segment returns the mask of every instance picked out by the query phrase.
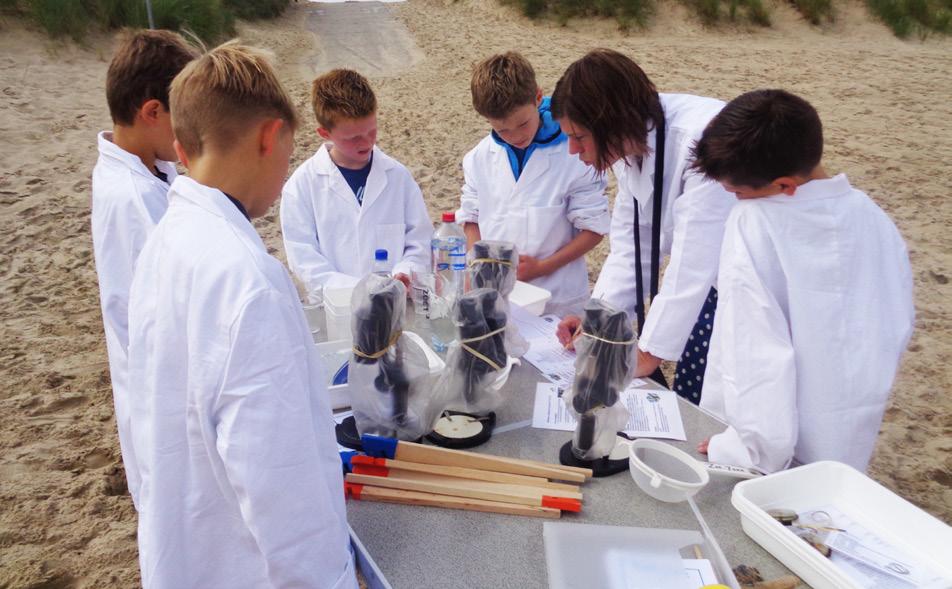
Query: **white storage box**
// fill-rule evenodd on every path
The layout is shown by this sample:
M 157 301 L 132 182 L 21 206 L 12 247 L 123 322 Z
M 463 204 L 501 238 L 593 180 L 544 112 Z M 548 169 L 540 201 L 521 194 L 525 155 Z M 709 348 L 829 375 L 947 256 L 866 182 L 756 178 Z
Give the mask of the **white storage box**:
M 329 399 L 333 411 L 351 406 L 347 384 L 336 385 L 332 384 L 336 373 L 340 370 L 343 365 L 348 362 L 351 356 L 352 344 L 350 340 L 335 340 L 316 344 L 317 352 L 323 366 Z
M 323 294 L 326 326 L 328 340 L 352 340 L 351 329 L 351 298 L 354 288 L 325 288 Z
M 825 460 L 737 484 L 732 493 L 732 504 L 740 512 L 743 530 L 749 536 L 815 589 L 865 589 L 835 564 L 767 514 L 767 509 L 789 509 L 801 513 L 823 506 L 832 506 L 856 524 L 943 578 L 945 583 L 932 584 L 927 587 L 952 587 L 952 528 L 893 493 L 858 471 L 842 463 Z M 900 582 L 906 588 L 914 585 Z
M 348 339 L 343 339 L 315 344 L 327 381 L 329 400 L 333 410 L 343 409 L 351 407 L 348 384 L 333 385 L 333 381 L 335 376 L 344 364 L 350 361 L 352 355 L 353 343 Z M 445 363 L 416 333 L 404 331 L 405 335 L 416 343 L 424 352 L 428 360 L 430 373 L 434 378 L 443 370 Z
M 517 281 L 513 289 L 508 298 L 510 302 L 518 305 L 533 315 L 540 316 L 544 313 L 546 303 L 551 299 L 551 292 L 547 290 L 522 281 Z
M 719 570 L 716 562 L 726 562 L 716 545 L 708 542 L 701 531 L 584 524 L 563 522 L 543 522 L 543 536 L 549 589 L 624 589 L 641 588 L 698 589 L 686 571 L 685 560 L 697 558 L 695 548 L 701 552 L 700 557 L 710 561 L 714 573 L 719 581 L 730 587 L 737 587 L 729 568 L 725 571 Z

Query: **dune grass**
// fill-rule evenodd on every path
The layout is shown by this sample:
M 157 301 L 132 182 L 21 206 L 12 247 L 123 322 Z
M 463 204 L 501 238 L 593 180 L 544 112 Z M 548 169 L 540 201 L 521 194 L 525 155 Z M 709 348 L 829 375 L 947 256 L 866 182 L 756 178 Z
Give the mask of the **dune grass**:
M 790 0 L 794 6 L 809 23 L 815 25 L 819 25 L 825 22 L 832 22 L 834 19 L 834 14 L 832 0 Z
M 769 27 L 771 23 L 769 12 L 762 0 L 684 0 L 685 4 L 694 11 L 703 24 L 710 26 L 714 26 L 723 21 L 739 22 L 744 21 L 760 26 Z
M 570 19 L 576 17 L 594 16 L 614 18 L 618 21 L 620 27 L 626 30 L 632 27 L 645 27 L 655 9 L 655 0 L 503 0 L 504 3 L 516 6 L 529 18 L 537 18 L 549 15 L 556 19 L 559 23 L 564 24 Z
M 135 27 L 147 27 L 149 23 L 144 0 L 0 0 L 0 10 L 21 15 L 32 20 L 54 37 L 70 37 L 80 41 L 92 26 L 108 30 L 126 26 Z M 206 42 L 215 42 L 234 34 L 234 18 L 265 18 L 277 16 L 289 5 L 290 0 L 151 0 L 155 27 L 179 31 L 188 30 Z
M 624 30 L 634 26 L 645 28 L 656 9 L 658 0 L 502 0 L 506 3 L 519 7 L 526 16 L 534 18 L 550 15 L 563 25 L 569 18 L 590 16 L 614 17 Z M 712 26 L 726 20 L 733 21 L 746 21 L 761 26 L 770 26 L 770 15 L 762 0 L 682 0 L 698 17 L 704 24 Z M 795 0 L 799 2 L 829 3 L 831 0 Z
M 930 34 L 936 33 L 946 35 L 952 34 L 952 0 L 866 0 L 870 11 L 881 20 L 900 38 L 905 38 L 913 34 L 924 38 Z

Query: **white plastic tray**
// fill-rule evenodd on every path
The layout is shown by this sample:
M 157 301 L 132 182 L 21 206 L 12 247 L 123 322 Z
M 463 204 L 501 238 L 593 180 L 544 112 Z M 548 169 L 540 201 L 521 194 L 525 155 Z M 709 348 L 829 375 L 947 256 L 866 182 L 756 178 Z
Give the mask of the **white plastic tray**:
M 701 551 L 699 557 L 710 560 L 716 575 L 720 581 L 731 587 L 738 587 L 735 581 L 724 576 L 731 571 L 718 571 L 718 561 L 725 561 L 719 547 L 707 541 L 702 531 L 586 524 L 565 522 L 544 522 L 543 533 L 549 589 L 631 589 L 635 588 L 698 589 L 689 582 L 682 559 L 698 557 L 692 548 Z
M 824 505 L 832 505 L 864 528 L 943 576 L 952 588 L 952 528 L 888 490 L 852 467 L 834 461 L 822 461 L 739 483 L 733 489 L 732 504 L 740 512 L 743 530 L 749 536 L 815 589 L 863 589 L 830 561 L 766 513 L 769 508 L 785 508 L 801 512 Z

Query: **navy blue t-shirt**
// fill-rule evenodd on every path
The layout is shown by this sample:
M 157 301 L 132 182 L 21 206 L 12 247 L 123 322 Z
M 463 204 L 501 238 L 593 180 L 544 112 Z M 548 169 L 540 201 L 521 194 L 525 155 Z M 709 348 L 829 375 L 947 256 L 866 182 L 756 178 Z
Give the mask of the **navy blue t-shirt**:
M 363 198 L 366 184 L 372 163 L 372 154 L 365 166 L 359 169 L 350 169 L 337 165 L 338 168 L 346 181 L 353 191 L 357 199 L 359 205 L 362 205 Z

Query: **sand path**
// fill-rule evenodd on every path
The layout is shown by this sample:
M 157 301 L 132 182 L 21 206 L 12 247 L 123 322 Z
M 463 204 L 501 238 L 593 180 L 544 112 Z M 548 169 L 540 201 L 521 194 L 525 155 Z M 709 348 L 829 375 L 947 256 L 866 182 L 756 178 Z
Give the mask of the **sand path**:
M 316 36 L 319 46 L 313 61 L 313 73 L 323 72 L 333 68 L 348 68 L 358 70 L 368 76 L 391 76 L 411 67 L 423 58 L 414 40 L 401 21 L 396 19 L 388 5 L 380 2 L 346 2 L 342 3 L 306 3 L 303 8 L 305 27 Z

